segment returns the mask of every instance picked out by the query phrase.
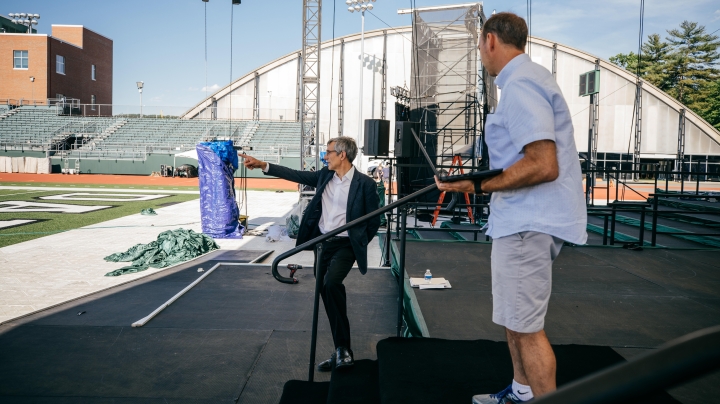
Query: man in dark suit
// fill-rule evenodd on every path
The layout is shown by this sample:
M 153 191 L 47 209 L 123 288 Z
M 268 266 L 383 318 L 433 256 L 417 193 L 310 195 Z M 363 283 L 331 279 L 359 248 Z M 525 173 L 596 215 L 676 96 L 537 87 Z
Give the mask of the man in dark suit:
M 267 163 L 246 155 L 240 155 L 245 159 L 244 164 L 248 169 L 261 168 L 266 175 L 274 176 L 316 188 L 316 193 L 307 207 L 301 222 L 296 245 L 303 243 L 346 224 L 379 208 L 379 198 L 374 180 L 356 170 L 352 163 L 357 155 L 358 149 L 354 140 L 349 137 L 338 137 L 328 140 L 325 159 L 329 165 L 318 171 L 298 171 L 275 164 Z M 347 312 L 346 292 L 343 281 L 351 270 L 353 263 L 357 262 L 360 272 L 365 275 L 367 268 L 367 245 L 373 239 L 380 225 L 380 216 L 378 215 L 324 242 L 321 266 L 327 270 L 321 291 L 322 298 L 330 324 L 336 350 L 330 358 L 318 365 L 318 371 L 330 371 L 334 365 L 338 369 L 354 365 L 351 347 L 350 328 Z

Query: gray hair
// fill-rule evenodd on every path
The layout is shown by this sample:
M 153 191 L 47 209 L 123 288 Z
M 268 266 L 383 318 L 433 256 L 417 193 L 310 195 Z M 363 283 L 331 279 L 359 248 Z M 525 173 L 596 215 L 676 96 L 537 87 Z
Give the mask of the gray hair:
M 358 150 L 357 144 L 353 138 L 345 136 L 340 136 L 328 140 L 327 145 L 334 142 L 335 144 L 335 150 L 339 154 L 342 152 L 346 152 L 347 160 L 352 163 L 356 156 L 357 156 Z

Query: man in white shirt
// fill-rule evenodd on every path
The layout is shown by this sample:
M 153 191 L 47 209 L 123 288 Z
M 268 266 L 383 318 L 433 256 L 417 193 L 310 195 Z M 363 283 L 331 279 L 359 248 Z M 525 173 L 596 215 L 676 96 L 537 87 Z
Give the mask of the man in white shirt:
M 441 191 L 484 193 L 492 191 L 490 216 L 486 233 L 493 238 L 491 261 L 493 304 L 493 322 L 505 327 L 514 370 L 514 379 L 508 387 L 499 393 L 473 396 L 473 404 L 514 404 L 528 401 L 556 390 L 556 359 L 544 330 L 544 321 L 551 293 L 553 263 L 565 241 L 583 245 L 587 239 L 586 226 L 587 215 L 582 186 L 582 180 L 570 111 L 559 87 L 549 71 L 531 60 L 524 52 L 528 31 L 525 21 L 515 14 L 505 12 L 494 15 L 485 22 L 479 42 L 479 49 L 484 66 L 502 92 L 496 112 L 488 116 L 485 127 L 491 169 L 504 169 L 501 175 L 482 181 L 437 182 Z
M 374 180 L 366 175 L 358 172 L 351 162 L 357 157 L 358 147 L 351 137 L 338 137 L 328 140 L 325 159 L 329 165 L 318 171 L 298 171 L 275 164 L 267 163 L 246 155 L 239 155 L 245 159 L 244 164 L 248 169 L 261 168 L 265 174 L 274 176 L 316 188 L 316 193 L 304 212 L 297 238 L 296 246 L 344 225 L 379 208 L 379 199 Z M 353 365 L 354 361 L 351 348 L 350 327 L 347 315 L 347 301 L 344 280 L 351 270 L 353 263 L 357 261 L 360 272 L 365 275 L 367 268 L 367 246 L 377 232 L 380 225 L 380 215 L 346 230 L 323 243 L 323 260 L 320 266 L 327 269 L 321 291 L 322 298 L 330 324 L 336 350 L 329 359 L 318 365 L 318 371 L 331 371 L 332 367 L 345 368 Z

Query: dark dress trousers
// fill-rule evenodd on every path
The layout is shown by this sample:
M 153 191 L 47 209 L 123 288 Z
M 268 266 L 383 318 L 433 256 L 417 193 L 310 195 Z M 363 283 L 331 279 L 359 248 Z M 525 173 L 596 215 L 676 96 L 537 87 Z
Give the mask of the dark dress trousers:
M 380 224 L 380 215 L 347 230 L 349 237 L 332 240 L 324 243 L 322 266 L 327 270 L 325 275 L 321 294 L 330 324 L 336 349 L 342 346 L 350 348 L 350 330 L 346 307 L 346 293 L 343 281 L 352 268 L 352 264 L 356 261 L 362 274 L 367 273 L 367 246 L 376 234 Z M 276 164 L 270 164 L 266 175 L 274 176 L 316 188 L 316 193 L 308 205 L 301 221 L 296 246 L 321 235 L 319 224 L 322 213 L 322 194 L 335 173 L 327 168 L 313 172 L 293 170 Z M 350 185 L 346 209 L 346 224 L 379 208 L 379 198 L 374 180 L 356 170 Z

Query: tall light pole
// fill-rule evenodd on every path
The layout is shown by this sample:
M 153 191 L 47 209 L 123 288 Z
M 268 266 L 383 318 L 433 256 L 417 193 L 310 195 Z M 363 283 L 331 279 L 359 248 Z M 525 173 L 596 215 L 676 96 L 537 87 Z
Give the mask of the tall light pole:
M 364 53 L 364 32 L 365 10 L 371 10 L 375 7 L 371 4 L 377 0 L 346 0 L 346 4 L 349 6 L 348 11 L 352 13 L 356 12 L 356 11 L 361 13 L 361 35 L 360 68 L 360 73 L 359 110 L 358 135 L 358 144 L 363 145 L 364 133 L 363 135 L 364 128 L 362 111 L 363 101 L 363 87 L 364 65 L 365 54 Z
M 137 81 L 136 84 L 139 91 L 140 97 L 140 117 L 142 118 L 143 115 L 142 110 L 142 95 L 144 83 L 143 81 Z
M 30 76 L 30 80 L 32 84 L 31 86 L 32 90 L 31 89 L 32 97 L 33 104 L 35 104 L 34 97 L 34 83 L 35 79 L 34 76 Z
M 32 34 L 32 26 L 37 25 L 40 18 L 40 14 L 24 13 L 11 13 L 7 15 L 12 18 L 11 22 L 17 24 L 24 25 L 28 27 L 28 34 Z

